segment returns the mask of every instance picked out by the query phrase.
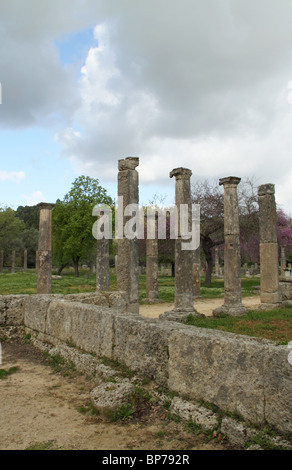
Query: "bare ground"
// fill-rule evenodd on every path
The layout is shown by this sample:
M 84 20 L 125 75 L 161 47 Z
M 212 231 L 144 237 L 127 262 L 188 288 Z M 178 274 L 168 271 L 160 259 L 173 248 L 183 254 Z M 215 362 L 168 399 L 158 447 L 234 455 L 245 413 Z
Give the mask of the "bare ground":
M 54 372 L 51 367 L 44 364 L 42 353 L 30 345 L 15 340 L 10 342 L 2 342 L 2 362 L 0 369 L 7 371 L 12 367 L 18 367 L 13 373 L 0 380 L 0 450 L 46 449 L 51 450 L 123 450 L 224 450 L 228 449 L 228 444 L 218 436 L 210 440 L 204 435 L 191 433 L 183 423 L 167 418 L 167 410 L 156 405 L 142 407 L 133 419 L 123 424 L 111 423 L 103 417 L 80 412 L 81 407 L 86 408 L 89 401 L 89 392 L 96 385 L 93 380 L 79 373 L 74 373 L 70 376 Z
M 212 316 L 212 311 L 224 304 L 224 299 L 222 298 L 207 299 L 197 298 L 194 302 L 194 307 L 198 313 L 204 314 L 206 316 Z M 147 317 L 156 318 L 161 314 L 166 311 L 173 309 L 173 304 L 169 303 L 158 303 L 153 305 L 146 304 L 140 305 L 140 315 Z M 248 297 L 244 297 L 242 300 L 243 305 L 249 308 L 257 308 L 260 304 L 260 299 L 259 295 L 253 295 Z

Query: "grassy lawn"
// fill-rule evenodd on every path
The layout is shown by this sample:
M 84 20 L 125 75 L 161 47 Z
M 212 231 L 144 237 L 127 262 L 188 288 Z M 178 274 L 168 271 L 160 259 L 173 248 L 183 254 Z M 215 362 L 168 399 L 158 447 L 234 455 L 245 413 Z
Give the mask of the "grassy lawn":
M 95 275 L 88 275 L 88 270 L 80 270 L 80 276 L 76 278 L 72 269 L 67 271 L 63 271 L 61 279 L 52 279 L 52 294 L 65 294 L 91 292 L 95 292 L 96 279 Z M 33 271 L 28 271 L 26 272 L 16 272 L 15 274 L 7 273 L 0 274 L 0 295 L 36 294 L 37 290 L 37 274 Z M 110 271 L 110 290 L 116 290 L 116 279 L 113 270 Z
M 201 279 L 201 294 L 202 298 L 215 298 L 224 297 L 224 280 L 220 278 L 220 279 L 213 278 L 211 284 L 209 285 L 204 284 L 203 279 Z M 251 296 L 249 295 L 254 295 L 255 291 L 254 287 L 260 286 L 260 280 L 257 276 L 253 278 L 242 278 L 241 286 L 242 290 L 242 297 Z
M 281 308 L 276 310 L 257 312 L 253 311 L 242 317 L 234 317 L 222 316 L 221 318 L 209 317 L 203 319 L 199 318 L 190 317 L 188 321 L 188 325 L 209 328 L 214 328 L 235 333 L 261 337 L 274 340 L 281 344 L 286 344 L 292 340 L 292 308 Z M 52 293 L 68 294 L 72 293 L 95 292 L 96 275 L 88 275 L 88 270 L 80 270 L 80 275 L 77 279 L 74 274 L 73 270 L 63 271 L 61 279 L 52 279 Z M 19 294 L 36 294 L 37 276 L 33 270 L 28 272 L 4 273 L 0 275 L 0 295 Z M 203 299 L 224 298 L 224 283 L 223 279 L 213 278 L 211 285 L 205 285 L 202 277 L 201 282 L 201 296 Z M 159 277 L 159 298 L 166 302 L 174 303 L 174 279 L 170 275 L 169 276 Z M 260 279 L 256 278 L 242 278 L 242 297 L 255 295 L 255 287 L 260 285 Z M 139 287 L 140 303 L 146 295 L 146 275 L 140 275 L 139 282 Z M 114 269 L 110 269 L 110 290 L 116 290 L 116 278 Z
M 80 275 L 77 279 L 74 274 L 73 270 L 64 270 L 60 279 L 52 279 L 52 293 L 68 294 L 72 293 L 91 292 L 95 292 L 96 275 L 88 275 L 88 270 L 84 270 L 80 269 Z M 4 273 L 0 275 L 0 295 L 32 294 L 36 294 L 37 278 L 36 272 L 32 271 L 23 272 L 19 271 L 14 274 L 8 273 Z M 216 279 L 215 277 L 210 285 L 205 285 L 202 277 L 201 282 L 201 294 L 202 298 L 209 298 L 224 297 L 224 283 L 223 279 Z M 159 276 L 159 297 L 166 302 L 174 303 L 174 278 L 170 276 Z M 242 278 L 242 297 L 254 294 L 254 286 L 259 286 L 260 282 L 258 278 Z M 146 297 L 146 274 L 139 276 L 139 282 L 140 300 Z M 110 290 L 116 290 L 116 280 L 115 271 L 112 267 L 110 270 Z
M 287 307 L 266 311 L 251 311 L 246 315 L 238 317 L 231 317 L 223 314 L 221 317 L 209 317 L 201 318 L 190 315 L 186 323 L 189 325 L 211 329 L 216 329 L 233 333 L 251 336 L 263 338 L 275 341 L 279 344 L 288 344 L 288 342 L 292 340 L 292 307 Z

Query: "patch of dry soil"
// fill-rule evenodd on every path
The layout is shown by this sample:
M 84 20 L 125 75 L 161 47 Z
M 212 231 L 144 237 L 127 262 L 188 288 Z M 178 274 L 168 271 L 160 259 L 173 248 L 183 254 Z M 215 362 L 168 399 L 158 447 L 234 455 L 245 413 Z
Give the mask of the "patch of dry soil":
M 169 420 L 166 415 L 167 411 L 157 406 L 148 406 L 143 415 L 143 410 L 137 418 L 125 424 L 112 423 L 99 416 L 81 413 L 79 408 L 89 403 L 89 392 L 96 384 L 83 375 L 75 373 L 71 378 L 55 372 L 43 363 L 41 352 L 30 345 L 14 341 L 8 343 L 2 341 L 2 362 L 0 368 L 8 371 L 10 367 L 17 367 L 16 372 L 0 380 L 0 408 L 1 412 L 0 427 L 0 450 L 23 450 L 41 444 L 41 448 L 68 450 L 202 450 L 223 450 L 227 449 L 227 444 L 214 439 L 210 441 L 202 434 L 196 435 L 187 431 L 185 424 Z
M 194 307 L 198 313 L 203 314 L 207 316 L 212 316 L 213 310 L 221 306 L 224 302 L 224 298 L 205 299 L 199 298 L 194 300 Z M 140 315 L 147 317 L 154 318 L 158 318 L 160 314 L 170 310 L 175 306 L 170 303 L 158 303 L 156 304 L 146 304 L 140 305 L 139 311 Z M 260 295 L 252 295 L 254 296 L 244 297 L 242 300 L 243 305 L 249 308 L 257 308 L 260 304 Z

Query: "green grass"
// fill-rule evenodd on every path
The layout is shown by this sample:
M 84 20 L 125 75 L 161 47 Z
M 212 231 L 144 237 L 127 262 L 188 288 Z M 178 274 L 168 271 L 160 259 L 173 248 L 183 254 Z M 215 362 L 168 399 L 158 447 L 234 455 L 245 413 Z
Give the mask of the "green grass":
M 56 450 L 55 445 L 55 441 L 50 441 L 46 442 L 37 442 L 33 444 L 26 448 L 24 449 L 30 451 L 35 451 L 52 450 Z
M 201 286 L 200 293 L 202 298 L 224 298 L 224 279 L 219 279 L 213 278 L 210 285 L 205 284 L 203 279 L 201 279 Z M 255 287 L 260 286 L 260 279 L 256 277 L 252 278 L 242 278 L 241 283 L 242 297 L 250 296 L 255 294 Z
M 190 315 L 186 323 L 191 326 L 201 327 L 211 329 L 216 329 L 229 332 L 263 338 L 275 341 L 279 344 L 287 344 L 292 338 L 292 307 L 286 307 L 271 310 L 269 311 L 251 311 L 244 316 L 232 317 L 225 315 L 218 317 L 195 317 Z
M 51 367 L 55 373 L 62 372 L 63 376 L 68 376 L 72 375 L 73 372 L 75 372 L 75 366 L 73 362 L 71 361 L 65 360 L 62 356 L 58 354 L 54 355 L 49 355 L 48 351 L 44 351 L 43 354 L 43 358 L 45 365 L 47 365 Z
M 7 370 L 1 369 L 0 370 L 0 379 L 6 379 L 7 377 L 8 376 L 14 373 L 18 370 L 18 367 L 14 366 L 16 367 L 12 367 Z
M 0 274 L 0 295 L 37 294 L 37 274 L 31 270 L 27 272 L 16 272 L 15 274 L 7 273 Z M 62 279 L 52 279 L 52 293 L 57 294 L 67 294 L 89 292 L 95 292 L 96 280 L 95 275 L 89 275 L 87 279 L 85 276 L 88 271 L 80 270 L 80 275 L 77 279 L 72 271 L 65 271 L 61 278 Z M 115 290 L 115 277 L 111 272 L 111 289 Z
M 61 279 L 52 279 L 52 293 L 59 294 L 64 294 L 94 292 L 96 287 L 96 274 L 88 275 L 88 270 L 80 269 L 80 276 L 76 278 L 72 269 L 67 269 L 62 272 Z M 7 272 L 0 275 L 0 295 L 36 294 L 37 290 L 37 274 L 32 270 L 25 272 L 17 272 L 13 274 Z M 213 278 L 211 285 L 204 284 L 204 279 L 201 277 L 201 298 L 207 298 L 224 297 L 224 280 Z M 160 299 L 166 302 L 174 303 L 174 289 L 175 281 L 173 277 L 169 276 L 159 276 L 158 282 Z M 260 282 L 259 278 L 242 278 L 242 297 L 252 295 L 254 286 L 259 286 Z M 146 295 L 146 275 L 144 274 L 139 276 L 139 288 L 140 302 Z M 110 268 L 110 291 L 116 291 L 116 278 L 114 268 Z
M 132 418 L 135 412 L 135 408 L 133 408 L 131 403 L 127 403 L 127 404 L 121 406 L 120 408 L 112 410 L 107 410 L 105 414 L 106 418 L 111 422 L 115 422 L 120 421 L 124 422 Z

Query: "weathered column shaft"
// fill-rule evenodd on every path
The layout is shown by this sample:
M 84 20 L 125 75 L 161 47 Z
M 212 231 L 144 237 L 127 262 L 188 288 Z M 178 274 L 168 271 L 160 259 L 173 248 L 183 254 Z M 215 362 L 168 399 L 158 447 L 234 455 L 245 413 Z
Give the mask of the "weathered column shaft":
M 188 229 L 191 230 L 191 201 L 190 178 L 192 174 L 191 170 L 184 168 L 176 168 L 170 174 L 171 179 L 174 176 L 176 180 L 175 191 L 175 201 L 177 209 L 178 219 L 178 236 L 175 242 L 175 308 L 179 311 L 194 311 L 193 278 L 193 251 L 187 250 L 183 250 L 183 243 L 180 224 L 181 205 L 186 203 L 189 207 L 189 222 Z
M 175 202 L 177 210 L 178 220 L 178 235 L 175 241 L 175 302 L 174 311 L 180 313 L 195 312 L 194 307 L 193 265 L 194 261 L 193 250 L 184 250 L 184 243 L 188 242 L 183 237 L 182 228 L 180 224 L 182 205 L 188 205 L 188 231 L 191 232 L 192 222 L 191 197 L 190 182 L 190 178 L 192 174 L 191 170 L 184 168 L 176 168 L 170 172 L 170 178 L 175 177 L 176 182 L 175 187 Z
M 200 248 L 197 248 L 194 252 L 193 274 L 193 281 L 194 297 L 200 297 L 200 285 L 201 287 L 200 278 L 200 272 L 201 268 L 200 257 Z
M 38 251 L 36 251 L 35 256 L 35 272 L 38 273 L 39 265 L 39 256 Z
M 260 295 L 262 303 L 273 304 L 281 303 L 281 299 L 279 289 L 279 262 L 277 234 L 277 220 L 274 184 L 265 184 L 258 187 L 259 217 L 260 247 L 260 265 L 261 293 Z
M 27 250 L 24 250 L 24 262 L 23 267 L 24 271 L 27 271 Z
M 3 273 L 4 257 L 4 251 L 2 250 L 0 250 L 0 273 Z
M 37 294 L 44 294 L 51 293 L 52 265 L 52 209 L 55 204 L 41 203 L 37 205 L 40 208 L 39 221 L 38 255 L 38 267 L 37 290 Z
M 139 313 L 139 269 L 138 242 L 137 236 L 131 239 L 126 237 L 124 231 L 126 223 L 132 217 L 124 215 L 125 208 L 130 204 L 139 204 L 139 187 L 138 189 L 139 180 L 138 173 L 135 168 L 139 165 L 139 159 L 134 157 L 129 157 L 123 160 L 119 160 L 118 187 L 118 197 L 123 197 L 122 206 L 118 210 L 122 212 L 123 216 L 123 238 L 118 239 L 117 279 L 117 289 L 126 292 L 128 297 L 128 313 Z
M 109 240 L 105 238 L 98 240 L 97 241 L 96 269 L 96 291 L 109 291 Z
M 175 201 L 178 218 L 178 232 L 175 241 L 175 304 L 173 310 L 162 313 L 159 318 L 163 320 L 180 321 L 188 315 L 201 316 L 194 308 L 194 250 L 192 248 L 193 237 L 192 228 L 192 210 L 191 199 L 190 178 L 192 174 L 191 170 L 184 168 L 176 168 L 170 172 L 170 178 L 175 177 L 176 182 L 175 189 Z M 183 208 L 188 208 L 183 215 Z
M 225 274 L 224 278 L 225 290 L 225 304 L 230 304 L 241 303 L 241 271 L 239 231 L 239 216 L 238 207 L 237 186 L 240 182 L 240 178 L 228 178 L 219 181 L 224 185 L 224 229 L 225 249 L 224 256 Z
M 13 250 L 12 253 L 11 269 L 11 273 L 15 273 L 15 250 Z
M 215 246 L 215 275 L 218 276 L 219 276 L 219 250 L 218 246 Z
M 158 299 L 158 243 L 157 239 L 147 239 L 146 242 L 146 299 L 153 300 Z
M 284 276 L 285 274 L 286 263 L 285 248 L 284 246 L 281 246 L 281 276 Z
M 158 287 L 158 218 L 154 212 L 152 215 L 148 214 L 147 219 L 147 232 L 151 233 L 150 232 L 154 234 L 154 238 L 146 238 L 146 299 L 143 301 L 154 302 L 159 302 Z
M 239 315 L 246 313 L 247 309 L 242 305 L 241 284 L 241 261 L 240 254 L 239 221 L 239 212 L 238 205 L 237 186 L 241 179 L 237 177 L 227 177 L 219 180 L 219 184 L 224 186 L 224 239 L 225 243 L 224 250 L 224 306 L 215 310 L 214 313 L 219 312 L 223 312 L 233 316 Z

